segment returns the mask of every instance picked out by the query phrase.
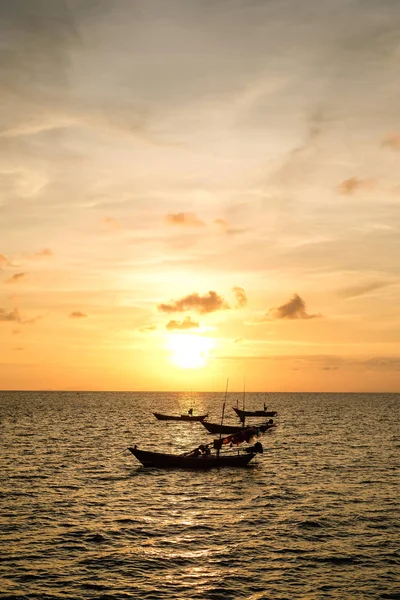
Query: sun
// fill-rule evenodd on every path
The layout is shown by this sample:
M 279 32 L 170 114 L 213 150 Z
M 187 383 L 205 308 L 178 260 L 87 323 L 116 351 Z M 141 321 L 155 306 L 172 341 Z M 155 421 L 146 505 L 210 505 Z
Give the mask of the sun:
M 173 334 L 169 336 L 168 343 L 168 347 L 171 352 L 171 356 L 170 359 L 173 364 L 181 368 L 186 369 L 192 368 L 192 369 L 204 367 L 206 365 L 209 352 L 215 345 L 214 339 L 191 334 L 182 333 L 180 334 Z

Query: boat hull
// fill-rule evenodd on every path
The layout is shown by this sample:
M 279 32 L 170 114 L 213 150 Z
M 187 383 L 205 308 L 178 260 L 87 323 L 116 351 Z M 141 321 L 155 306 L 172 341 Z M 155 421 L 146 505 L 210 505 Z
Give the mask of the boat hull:
M 225 434 L 238 433 L 244 431 L 250 427 L 246 426 L 245 427 L 238 425 L 223 425 L 215 423 L 211 423 L 206 421 L 202 421 L 202 425 L 206 428 L 209 433 L 214 434 L 218 434 L 220 433 Z M 269 429 L 270 429 L 276 426 L 274 424 L 262 423 L 262 424 L 254 426 L 258 429 L 263 433 Z
M 163 468 L 201 469 L 201 470 L 219 467 L 245 467 L 254 458 L 255 453 L 225 455 L 221 454 L 219 456 L 213 455 L 195 457 L 145 451 L 130 447 L 128 449 L 144 467 Z
M 249 417 L 274 417 L 277 415 L 277 411 L 265 411 L 261 410 L 255 411 L 248 411 L 239 409 L 235 407 L 232 408 L 241 419 Z
M 223 434 L 236 433 L 242 431 L 247 428 L 237 425 L 223 425 L 216 423 L 211 423 L 206 421 L 202 421 L 202 425 L 206 428 L 209 433 L 213 434 L 217 434 L 221 433 Z
M 154 412 L 153 414 L 158 420 L 171 421 L 182 421 L 197 422 L 202 421 L 209 415 L 177 415 L 177 416 L 161 414 L 161 413 Z

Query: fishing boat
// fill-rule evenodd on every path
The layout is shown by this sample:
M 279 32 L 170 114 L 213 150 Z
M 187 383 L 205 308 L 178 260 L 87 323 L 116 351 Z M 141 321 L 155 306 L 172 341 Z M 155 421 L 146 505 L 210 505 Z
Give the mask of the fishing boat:
M 260 434 L 256 427 L 245 427 L 243 430 L 224 437 L 219 432 L 219 439 L 214 439 L 212 443 L 202 444 L 192 450 L 180 454 L 176 454 L 148 451 L 138 449 L 136 445 L 127 449 L 146 467 L 164 468 L 207 469 L 215 467 L 245 467 L 255 457 L 257 453 L 263 453 L 263 448 L 261 443 L 257 442 L 252 446 L 246 447 L 236 452 L 233 449 L 233 445 L 238 447 L 243 443 L 249 443 L 255 437 Z M 225 409 L 228 384 L 227 380 L 224 403 L 222 408 L 221 427 L 223 426 L 223 422 Z M 229 448 L 228 451 L 221 452 L 224 446 Z M 190 410 L 188 415 L 181 415 L 184 417 L 191 416 L 192 410 Z
M 200 469 L 204 470 L 216 467 L 245 467 L 256 456 L 257 452 L 252 451 L 235 454 L 234 452 L 226 453 L 206 454 L 193 452 L 189 454 L 176 454 L 164 453 L 141 450 L 136 447 L 128 447 L 128 449 L 144 467 L 163 468 Z
M 185 421 L 194 422 L 203 421 L 209 414 L 201 415 L 186 414 L 176 415 L 168 415 L 156 412 L 153 412 L 153 414 L 158 420 L 169 421 Z
M 236 407 L 233 407 L 233 409 L 241 420 L 243 421 L 245 418 L 250 417 L 273 417 L 277 416 L 277 411 L 259 410 L 253 411 L 243 410 Z
M 202 424 L 207 430 L 210 434 L 216 434 L 220 433 L 225 434 L 235 433 L 243 431 L 247 428 L 242 425 L 226 425 L 218 423 L 213 423 L 203 420 Z M 271 419 L 269 422 L 258 424 L 260 425 L 255 426 L 259 431 L 263 433 L 268 430 L 276 426 Z
M 274 417 L 277 415 L 277 411 L 268 411 L 266 403 L 264 402 L 263 410 L 251 411 L 245 409 L 246 401 L 246 391 L 244 386 L 243 392 L 242 409 L 239 409 L 238 400 L 236 407 L 232 407 L 234 411 L 235 411 L 241 422 L 241 426 L 244 427 L 245 425 L 245 421 L 247 417 Z
M 220 433 L 224 434 L 235 433 L 243 430 L 245 427 L 238 425 L 226 425 L 218 423 L 213 423 L 206 421 L 202 421 L 202 425 L 206 428 L 209 433 L 214 434 L 218 434 Z

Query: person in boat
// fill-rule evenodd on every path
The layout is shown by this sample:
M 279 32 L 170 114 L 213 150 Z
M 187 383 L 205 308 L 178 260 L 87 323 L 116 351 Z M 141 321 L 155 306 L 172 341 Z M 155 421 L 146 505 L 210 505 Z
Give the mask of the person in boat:
M 193 408 L 190 408 L 188 411 L 188 415 L 191 416 L 193 415 Z
M 208 445 L 201 444 L 199 447 L 199 449 L 202 455 L 205 456 L 209 456 L 210 454 L 210 450 L 208 446 Z
M 201 451 L 200 447 L 196 448 L 189 454 L 189 456 L 198 457 L 200 456 L 202 452 Z
M 264 411 L 267 411 L 267 406 L 265 402 L 264 403 Z

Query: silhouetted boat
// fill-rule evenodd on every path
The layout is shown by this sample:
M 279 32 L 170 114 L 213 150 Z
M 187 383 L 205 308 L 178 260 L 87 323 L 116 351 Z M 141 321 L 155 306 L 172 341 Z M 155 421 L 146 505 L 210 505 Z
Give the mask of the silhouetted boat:
M 173 416 L 174 415 L 167 415 L 156 412 L 152 414 L 159 420 L 174 421 L 203 421 L 208 415 L 209 414 L 201 415 L 197 415 L 185 414 Z
M 218 433 L 227 434 L 241 432 L 249 427 L 238 425 L 225 425 L 218 423 L 213 423 L 203 420 L 202 425 L 206 428 L 209 433 L 214 434 L 220 434 Z M 263 423 L 255 426 L 259 431 L 263 433 L 268 430 L 276 426 L 274 423 Z
M 245 442 L 248 443 L 255 437 L 260 434 L 256 427 L 245 427 L 242 431 L 223 437 L 219 433 L 219 439 L 214 439 L 212 443 L 202 444 L 190 451 L 180 454 L 176 454 L 139 450 L 136 445 L 127 449 L 146 467 L 169 468 L 206 469 L 217 467 L 244 467 L 254 458 L 257 453 L 263 453 L 262 443 L 258 442 L 252 446 L 244 448 L 241 452 L 234 453 L 232 449 L 221 453 L 221 449 L 225 446 L 233 447 L 234 445 L 238 446 Z M 226 392 L 222 410 L 221 427 L 223 424 L 223 420 L 225 408 L 227 389 Z M 185 420 L 194 415 L 180 415 Z M 152 413 L 156 415 L 160 413 Z
M 223 434 L 235 433 L 243 430 L 245 427 L 238 425 L 225 425 L 218 423 L 213 423 L 203 420 L 202 425 L 206 428 L 209 433 L 216 434 L 222 433 Z
M 260 410 L 254 411 L 242 410 L 236 407 L 233 407 L 233 409 L 241 420 L 243 420 L 248 417 L 274 417 L 277 415 L 277 411 Z
M 217 467 L 244 467 L 255 457 L 257 452 L 251 449 L 239 454 L 230 453 L 224 454 L 205 454 L 195 455 L 194 453 L 181 455 L 155 452 L 140 450 L 136 446 L 127 448 L 137 459 L 144 467 L 165 468 L 202 469 L 207 469 Z

